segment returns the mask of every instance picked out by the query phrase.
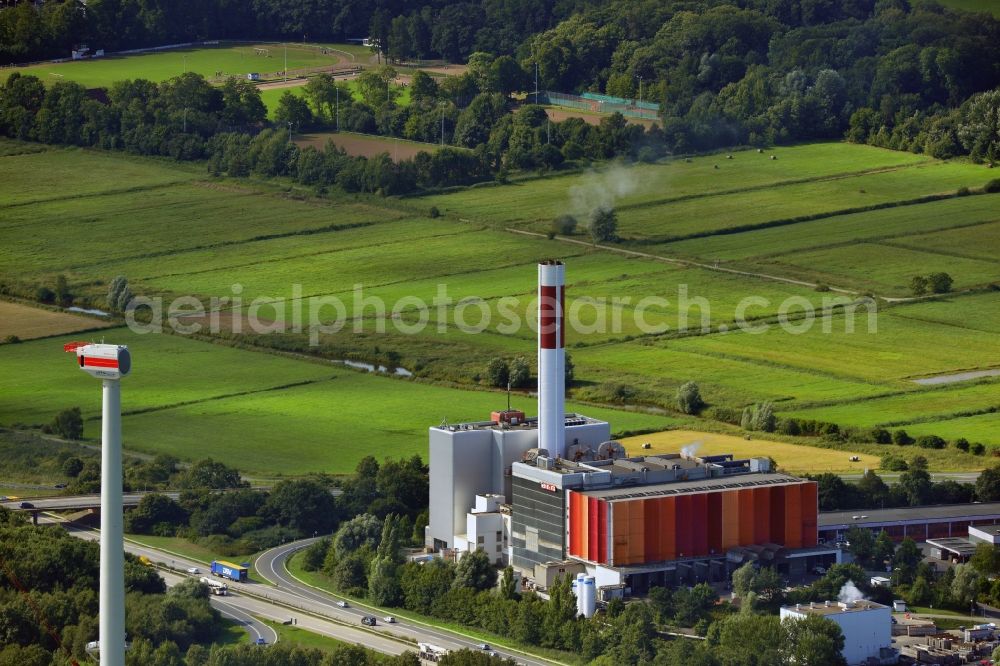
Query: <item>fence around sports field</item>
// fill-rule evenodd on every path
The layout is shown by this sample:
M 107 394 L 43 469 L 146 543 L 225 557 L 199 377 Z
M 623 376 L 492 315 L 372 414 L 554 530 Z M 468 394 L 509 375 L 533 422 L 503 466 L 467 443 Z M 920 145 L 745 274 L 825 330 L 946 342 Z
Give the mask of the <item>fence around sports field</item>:
M 655 120 L 659 118 L 659 105 L 651 102 L 632 100 L 593 93 L 585 93 L 581 95 L 575 95 L 550 91 L 540 91 L 538 95 L 538 103 L 599 113 L 620 113 L 626 117 L 641 118 Z M 533 95 L 528 95 L 530 100 Z

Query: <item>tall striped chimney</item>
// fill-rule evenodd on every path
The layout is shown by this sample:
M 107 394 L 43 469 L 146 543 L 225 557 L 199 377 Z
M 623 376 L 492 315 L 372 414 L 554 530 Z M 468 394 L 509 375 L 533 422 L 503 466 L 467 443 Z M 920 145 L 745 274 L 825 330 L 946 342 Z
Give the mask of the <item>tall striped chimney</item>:
M 563 262 L 555 260 L 545 260 L 538 265 L 538 392 L 539 448 L 547 449 L 550 456 L 564 457 L 565 452 L 565 367 L 564 294 L 565 272 Z

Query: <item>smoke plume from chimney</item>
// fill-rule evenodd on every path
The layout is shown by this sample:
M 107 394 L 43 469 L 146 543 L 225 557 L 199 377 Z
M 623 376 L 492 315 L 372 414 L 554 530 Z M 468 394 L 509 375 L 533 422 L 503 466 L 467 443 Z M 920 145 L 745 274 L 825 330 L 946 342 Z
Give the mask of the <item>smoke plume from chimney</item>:
M 838 594 L 838 601 L 846 603 L 857 602 L 865 599 L 865 595 L 858 589 L 852 581 L 848 580 L 841 588 Z

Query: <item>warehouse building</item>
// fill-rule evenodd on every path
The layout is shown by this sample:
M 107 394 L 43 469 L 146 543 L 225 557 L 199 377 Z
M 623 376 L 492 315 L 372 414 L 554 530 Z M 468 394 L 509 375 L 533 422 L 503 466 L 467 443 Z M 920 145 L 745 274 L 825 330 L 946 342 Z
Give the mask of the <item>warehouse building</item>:
M 842 541 L 850 527 L 860 527 L 870 529 L 876 534 L 884 530 L 895 542 L 907 537 L 919 542 L 935 539 L 966 536 L 970 526 L 990 526 L 1000 524 L 1000 502 L 891 508 L 887 509 L 824 512 L 819 515 L 819 539 L 830 544 Z

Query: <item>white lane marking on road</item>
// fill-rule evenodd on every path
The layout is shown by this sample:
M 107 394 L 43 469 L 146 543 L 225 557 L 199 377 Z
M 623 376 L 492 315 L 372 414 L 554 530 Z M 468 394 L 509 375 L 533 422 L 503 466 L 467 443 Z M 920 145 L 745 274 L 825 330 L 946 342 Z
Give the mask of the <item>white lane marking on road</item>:
M 258 622 L 248 613 L 238 609 L 228 603 L 215 599 L 214 602 L 219 608 L 220 613 L 238 621 L 245 623 L 244 626 L 257 635 L 258 639 L 264 636 L 254 624 Z M 277 632 L 273 629 L 262 623 L 259 624 L 269 631 L 273 637 L 272 644 L 277 643 L 279 639 Z

